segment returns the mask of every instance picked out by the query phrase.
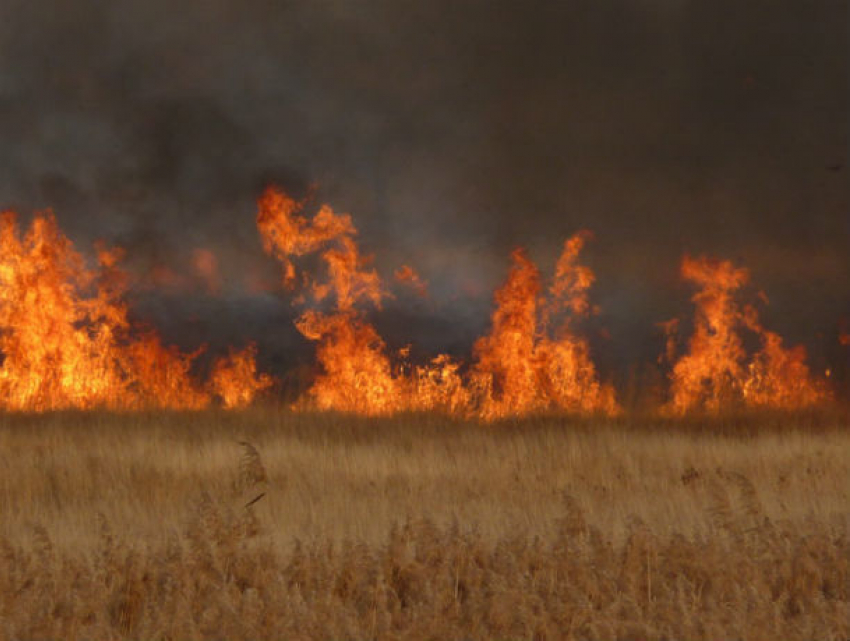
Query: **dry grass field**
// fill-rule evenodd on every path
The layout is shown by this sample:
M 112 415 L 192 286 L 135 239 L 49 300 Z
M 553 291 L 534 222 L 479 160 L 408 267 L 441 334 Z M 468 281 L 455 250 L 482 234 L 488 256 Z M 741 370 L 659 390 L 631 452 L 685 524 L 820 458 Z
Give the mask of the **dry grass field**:
M 426 415 L 373 420 L 330 414 L 298 414 L 267 408 L 235 413 L 201 413 L 4 415 L 0 423 L 0 639 L 850 639 L 850 433 L 846 416 L 756 416 L 690 421 L 540 419 L 481 426 Z

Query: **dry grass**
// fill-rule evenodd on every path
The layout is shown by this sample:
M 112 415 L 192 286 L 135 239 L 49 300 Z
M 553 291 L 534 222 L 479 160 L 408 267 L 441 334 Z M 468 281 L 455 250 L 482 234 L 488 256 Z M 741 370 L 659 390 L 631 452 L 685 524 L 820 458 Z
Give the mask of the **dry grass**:
M 0 639 L 60 638 L 65 639 L 385 639 L 504 638 L 555 639 L 850 639 L 850 432 L 843 417 L 758 417 L 683 423 L 571 421 L 544 419 L 483 427 L 423 415 L 376 421 L 332 415 L 298 415 L 262 409 L 236 414 L 63 414 L 2 417 L 0 428 Z

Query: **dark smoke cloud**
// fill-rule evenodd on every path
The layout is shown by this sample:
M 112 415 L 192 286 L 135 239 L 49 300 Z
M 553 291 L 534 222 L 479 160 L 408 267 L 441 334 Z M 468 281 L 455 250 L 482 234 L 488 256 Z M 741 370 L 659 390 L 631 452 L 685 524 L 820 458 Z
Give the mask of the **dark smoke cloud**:
M 504 276 L 509 248 L 526 244 L 544 269 L 550 269 L 563 238 L 583 227 L 597 232 L 586 256 L 600 277 L 593 293 L 613 338 L 595 343 L 610 372 L 655 359 L 661 342 L 653 323 L 688 311 L 689 289 L 677 281 L 678 262 L 683 252 L 723 255 L 748 266 L 773 303 L 764 312 L 767 325 L 808 344 L 819 365 L 847 360 L 835 342 L 837 324 L 850 313 L 850 204 L 848 200 L 848 7 L 845 1 L 664 2 L 660 0 L 543 2 L 245 1 L 7 2 L 0 9 L 0 205 L 26 212 L 53 206 L 65 231 L 81 245 L 97 236 L 128 247 L 128 264 L 141 273 L 158 264 L 186 271 L 192 248 L 211 247 L 219 255 L 227 286 L 221 298 L 138 294 L 138 309 L 178 340 L 239 341 L 253 335 L 280 368 L 305 353 L 286 296 L 246 294 L 243 273 L 274 280 L 276 265 L 262 254 L 253 221 L 255 197 L 273 181 L 301 195 L 318 183 L 318 198 L 354 215 L 364 245 L 387 275 L 401 262 L 411 262 L 431 283 L 432 299 L 422 303 L 400 294 L 381 319 L 391 341 L 463 353 L 487 323 L 492 289 Z

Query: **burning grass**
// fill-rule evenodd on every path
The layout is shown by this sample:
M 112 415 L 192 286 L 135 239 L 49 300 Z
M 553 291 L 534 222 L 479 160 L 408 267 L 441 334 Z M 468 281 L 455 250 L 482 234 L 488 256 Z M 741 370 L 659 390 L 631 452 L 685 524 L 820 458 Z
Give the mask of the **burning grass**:
M 515 248 L 505 282 L 495 291 L 490 330 L 476 340 L 466 361 L 443 354 L 415 363 L 410 361 L 411 345 L 390 349 L 372 322 L 371 311 L 392 295 L 366 255 L 361 254 L 352 217 L 322 205 L 311 218 L 302 214 L 309 203 L 296 201 L 282 191 L 269 187 L 258 201 L 257 226 L 264 249 L 282 264 L 282 285 L 303 309 L 294 324 L 306 340 L 316 343 L 316 369 L 307 389 L 295 404 L 298 409 L 340 411 L 374 417 L 430 411 L 462 419 L 493 421 L 552 413 L 615 417 L 624 411 L 614 386 L 597 371 L 588 341 L 579 330 L 580 322 L 598 311 L 588 295 L 596 276 L 579 258 L 592 233 L 580 231 L 565 240 L 551 279 L 545 280 L 525 250 Z M 51 211 L 35 213 L 28 228 L 20 229 L 14 212 L 0 214 L 0 409 L 10 411 L 200 409 L 215 406 L 231 409 L 248 407 L 276 381 L 257 369 L 255 343 L 213 360 L 206 383 L 200 380 L 195 362 L 205 346 L 190 354 L 163 344 L 155 330 L 131 323 L 127 300 L 130 278 L 120 267 L 123 251 L 99 245 L 96 268 L 89 266 L 60 229 Z M 786 348 L 780 335 L 762 327 L 755 307 L 738 300 L 750 274 L 726 260 L 684 257 L 680 275 L 699 288 L 692 298 L 696 309 L 688 351 L 676 360 L 678 318 L 661 323 L 667 334 L 668 395 L 653 408 L 660 415 L 723 414 L 733 410 L 799 410 L 830 407 L 835 401 L 827 370 L 822 378 L 810 370 L 804 347 Z M 202 247 L 192 253 L 193 265 L 211 296 L 221 288 L 216 256 Z M 396 280 L 427 294 L 426 283 L 409 264 L 397 269 Z M 753 352 L 746 347 L 755 340 L 761 345 Z
M 0 420 L 0 506 L 0 638 L 229 638 L 307 638 L 844 639 L 849 635 L 850 535 L 848 528 L 850 441 L 846 416 L 758 414 L 721 419 L 655 420 L 541 418 L 480 425 L 429 414 L 377 419 L 259 409 L 239 412 L 5 415 Z
M 192 363 L 204 348 L 186 355 L 173 346 L 163 345 L 155 331 L 131 326 L 125 296 L 128 286 L 128 276 L 118 267 L 124 252 L 117 248 L 98 247 L 98 266 L 91 269 L 59 227 L 51 212 L 36 213 L 29 228 L 21 233 L 14 213 L 0 213 L 0 357 L 0 410 L 45 411 L 68 409 L 143 409 L 147 408 L 196 409 L 210 405 L 217 396 L 226 408 L 250 404 L 256 394 L 271 385 L 270 377 L 256 374 L 253 346 L 217 359 L 212 367 L 212 383 L 203 386 L 191 373 Z

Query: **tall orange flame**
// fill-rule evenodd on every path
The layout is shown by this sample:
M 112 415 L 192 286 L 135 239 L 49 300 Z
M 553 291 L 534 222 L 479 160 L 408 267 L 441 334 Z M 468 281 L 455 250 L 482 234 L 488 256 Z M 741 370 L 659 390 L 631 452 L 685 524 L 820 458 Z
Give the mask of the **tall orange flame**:
M 275 255 L 283 264 L 285 286 L 294 286 L 298 273 L 292 258 L 318 252 L 326 267 L 327 280 L 312 280 L 305 274 L 301 280 L 310 288 L 317 303 L 334 297 L 334 311 L 326 313 L 308 309 L 295 324 L 306 338 L 319 343 L 317 356 L 322 371 L 308 392 L 317 408 L 371 414 L 384 414 L 399 410 L 402 402 L 398 382 L 395 378 L 382 339 L 354 305 L 364 300 L 379 307 L 384 294 L 381 282 L 375 270 L 366 268 L 369 260 L 361 256 L 354 240 L 357 231 L 347 214 L 336 214 L 326 205 L 310 221 L 299 214 L 304 206 L 280 191 L 268 188 L 260 200 L 257 222 L 265 250 Z
M 203 407 L 211 401 L 210 394 L 191 378 L 190 369 L 197 354 L 182 354 L 175 348 L 163 346 L 155 333 L 149 331 L 137 336 L 132 332 L 123 300 L 127 279 L 118 267 L 122 251 L 100 247 L 98 270 L 90 270 L 60 230 L 51 212 L 37 214 L 24 236 L 19 235 L 15 214 L 8 212 L 0 216 L 0 349 L 3 359 L 0 369 L 0 407 L 12 410 L 39 411 L 73 408 L 137 409 L 150 407 L 191 409 Z
M 618 409 L 612 387 L 599 384 L 587 344 L 573 335 L 565 319 L 552 339 L 543 334 L 549 319 L 566 314 L 585 315 L 592 312 L 586 292 L 594 279 L 591 271 L 577 263 L 577 256 L 588 234 L 583 233 L 568 240 L 559 261 L 550 294 L 550 306 L 538 310 L 540 285 L 537 269 L 521 250 L 513 253 L 514 266 L 504 287 L 497 291 L 492 333 L 475 344 L 477 361 L 465 381 L 460 364 L 444 354 L 436 357 L 429 364 L 411 367 L 403 363 L 408 351 L 402 349 L 401 362 L 394 365 L 378 332 L 366 319 L 360 303 L 379 307 L 385 294 L 380 278 L 360 254 L 354 239 L 357 233 L 349 215 L 337 215 L 325 204 L 311 221 L 300 215 L 303 206 L 278 190 L 268 189 L 259 202 L 258 225 L 266 251 L 278 257 L 283 265 L 285 285 L 293 285 L 299 278 L 294 258 L 317 252 L 325 266 L 326 279 L 314 281 L 307 273 L 300 276 L 317 303 L 333 298 L 335 307 L 330 313 L 309 309 L 295 323 L 302 335 L 318 343 L 317 357 L 321 370 L 309 391 L 313 407 L 374 415 L 414 410 L 435 410 L 490 419 L 554 410 L 615 413 Z M 416 272 L 402 270 L 402 279 Z
M 830 396 L 823 382 L 815 379 L 806 365 L 805 348 L 784 349 L 780 336 L 763 328 L 754 307 L 748 305 L 741 308 L 735 300 L 735 293 L 749 281 L 748 270 L 735 267 L 732 263 L 703 257 L 695 259 L 687 256 L 682 260 L 681 277 L 701 287 L 692 299 L 697 308 L 693 334 L 689 342 L 689 351 L 674 364 L 671 375 L 670 398 L 665 408 L 666 413 L 681 415 L 696 409 L 713 413 L 740 407 L 763 407 L 777 409 L 798 409 L 827 401 Z M 748 361 L 740 329 L 751 331 L 761 341 L 761 349 Z
M 589 234 L 581 232 L 566 241 L 557 265 L 548 303 L 540 298 L 540 273 L 522 249 L 512 253 L 513 265 L 505 285 L 496 292 L 497 307 L 493 315 L 491 334 L 478 340 L 474 349 L 477 359 L 472 375 L 473 384 L 480 397 L 479 413 L 487 419 L 553 411 L 585 413 L 617 414 L 619 409 L 612 386 L 600 384 L 590 356 L 588 343 L 574 334 L 569 326 L 571 318 L 592 313 L 586 292 L 595 280 L 592 271 L 576 261 Z M 559 315 L 569 313 L 553 333 L 549 327 Z

